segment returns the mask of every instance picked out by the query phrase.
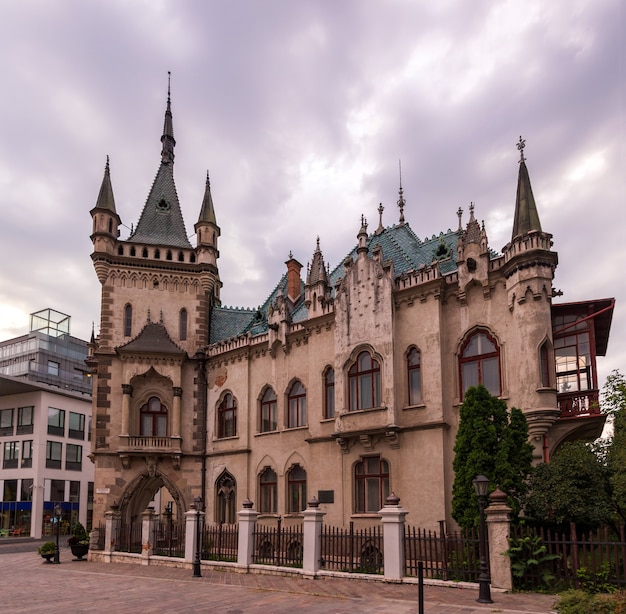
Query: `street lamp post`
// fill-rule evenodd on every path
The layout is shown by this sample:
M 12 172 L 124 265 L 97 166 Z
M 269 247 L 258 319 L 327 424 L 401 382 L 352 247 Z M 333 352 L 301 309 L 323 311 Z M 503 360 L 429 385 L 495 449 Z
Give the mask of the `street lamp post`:
M 200 512 L 203 498 L 199 497 L 194 498 L 194 503 L 196 511 L 196 524 L 195 528 L 196 532 L 195 539 L 196 543 L 193 567 L 193 577 L 201 577 L 201 564 L 200 560 L 201 540 L 200 517 Z
M 480 603 L 493 603 L 490 592 L 490 580 L 489 569 L 487 563 L 486 548 L 487 544 L 486 539 L 485 509 L 489 485 L 489 479 L 480 473 L 473 481 L 473 483 L 479 502 L 480 521 L 479 528 L 479 543 L 480 571 L 478 580 L 479 586 L 479 596 L 477 600 Z
M 56 539 L 54 555 L 54 564 L 60 564 L 59 555 L 59 542 L 60 524 L 62 513 L 62 509 L 61 505 L 57 503 L 54 508 L 56 529 Z

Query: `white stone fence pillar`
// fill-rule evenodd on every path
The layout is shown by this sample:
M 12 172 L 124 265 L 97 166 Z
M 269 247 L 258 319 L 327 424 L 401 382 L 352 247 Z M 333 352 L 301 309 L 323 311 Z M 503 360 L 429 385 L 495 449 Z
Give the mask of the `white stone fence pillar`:
M 149 565 L 149 560 L 153 553 L 154 544 L 156 529 L 156 523 L 158 519 L 153 508 L 151 506 L 142 512 L 142 543 L 141 556 L 143 565 Z
M 319 509 L 319 502 L 314 496 L 308 503 L 308 507 L 303 513 L 304 517 L 303 526 L 303 570 L 306 575 L 317 573 L 321 567 L 321 538 L 323 518 L 326 513 Z
M 196 531 L 201 531 L 204 524 L 204 520 L 205 512 L 198 509 L 196 503 L 192 503 L 189 510 L 185 514 L 185 552 L 184 561 L 187 563 L 192 563 L 195 561 L 196 547 Z M 202 536 L 200 539 L 200 545 L 202 542 Z
M 510 521 L 511 508 L 506 505 L 506 494 L 498 488 L 489 496 L 490 504 L 485 510 L 488 531 L 489 553 L 491 586 L 498 589 L 512 590 L 511 559 L 504 553 L 509 549 Z
M 105 562 L 111 562 L 111 556 L 115 549 L 115 542 L 118 532 L 120 521 L 120 512 L 116 509 L 105 512 L 105 541 L 103 554 Z
M 247 499 L 243 503 L 243 509 L 238 512 L 239 526 L 238 551 L 237 566 L 247 568 L 251 565 L 254 551 L 254 534 L 256 523 L 259 513 L 253 509 L 253 502 Z
M 378 513 L 381 517 L 383 528 L 384 560 L 384 576 L 386 581 L 401 581 L 404 575 L 405 567 L 404 532 L 405 517 L 408 511 L 399 506 L 400 499 L 392 492 L 387 498 L 384 506 Z

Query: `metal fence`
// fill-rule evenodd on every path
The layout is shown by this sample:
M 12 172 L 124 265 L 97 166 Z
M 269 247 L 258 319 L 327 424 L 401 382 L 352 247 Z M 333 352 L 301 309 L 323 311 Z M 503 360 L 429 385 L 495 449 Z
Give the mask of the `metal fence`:
M 383 557 L 384 550 L 382 532 L 381 527 L 374 527 L 355 530 L 353 521 L 347 529 L 338 527 L 322 526 L 321 543 L 321 564 L 324 569 L 357 573 L 378 574 L 383 573 Z
M 166 520 L 157 522 L 154 531 L 154 542 L 153 551 L 154 555 L 184 558 L 185 554 L 185 523 L 176 522 L 169 516 Z
M 142 523 L 141 521 L 128 524 L 120 523 L 117 528 L 116 534 L 114 537 L 114 550 L 120 552 L 141 553 L 142 547 Z
M 405 526 L 404 534 L 405 554 L 405 575 L 414 577 L 418 577 L 418 562 L 423 562 L 424 577 L 435 579 L 459 581 L 477 581 L 480 572 L 479 539 L 478 530 L 472 529 L 467 531 L 446 533 L 444 523 L 440 523 L 440 532 Z
M 253 563 L 294 567 L 302 567 L 303 555 L 303 526 L 283 527 L 279 517 L 276 528 L 257 524 L 253 535 L 254 539 Z
M 238 554 L 238 524 L 230 524 L 220 523 L 218 524 L 210 524 L 205 526 L 202 537 L 201 560 L 211 560 L 236 562 Z

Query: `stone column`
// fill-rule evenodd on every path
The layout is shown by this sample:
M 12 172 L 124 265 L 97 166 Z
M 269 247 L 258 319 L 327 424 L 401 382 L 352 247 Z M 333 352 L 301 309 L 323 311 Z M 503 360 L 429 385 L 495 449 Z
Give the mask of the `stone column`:
M 151 506 L 142 512 L 142 551 L 141 549 L 142 565 L 149 565 L 149 560 L 153 553 L 157 516 Z
M 122 417 L 121 430 L 120 435 L 128 437 L 129 433 L 130 411 L 130 400 L 132 396 L 133 388 L 130 384 L 122 384 L 122 390 L 123 394 L 122 399 Z
M 304 517 L 303 526 L 303 571 L 307 574 L 315 575 L 321 567 L 321 535 L 323 518 L 326 513 L 319 509 L 319 502 L 314 496 L 308 503 L 308 507 L 303 513 Z
M 405 516 L 409 512 L 399 506 L 400 499 L 392 492 L 386 499 L 384 508 L 379 511 L 383 525 L 384 553 L 384 576 L 387 581 L 391 580 L 400 581 L 404 575 L 405 566 L 404 543 L 404 530 Z
M 172 438 L 180 438 L 181 428 L 181 407 L 182 387 L 173 387 L 173 410 L 172 414 L 171 435 Z
M 491 586 L 498 589 L 512 590 L 511 559 L 504 554 L 509 548 L 510 522 L 510 514 L 512 510 L 506 504 L 507 495 L 498 488 L 489 496 L 490 503 L 485 512 L 488 529 L 489 555 Z
M 254 549 L 254 534 L 256 523 L 259 513 L 253 509 L 253 502 L 248 499 L 242 503 L 244 508 L 238 512 L 239 526 L 238 553 L 237 566 L 247 568 L 252 564 L 252 560 Z
M 118 532 L 120 520 L 120 512 L 116 509 L 105 512 L 105 541 L 103 555 L 105 562 L 111 562 L 111 556 L 115 549 L 115 542 Z
M 185 513 L 185 554 L 184 559 L 186 563 L 193 563 L 195 559 L 196 549 L 196 530 L 202 530 L 205 512 L 198 510 L 195 503 L 190 505 L 190 510 Z

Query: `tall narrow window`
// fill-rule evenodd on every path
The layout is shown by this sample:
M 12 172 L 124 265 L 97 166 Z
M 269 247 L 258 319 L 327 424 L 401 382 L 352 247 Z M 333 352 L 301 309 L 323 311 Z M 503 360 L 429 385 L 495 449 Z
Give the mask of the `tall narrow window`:
M 332 367 L 328 367 L 324 373 L 324 418 L 335 418 L 335 391 L 334 370 Z
M 188 314 L 186 309 L 180 309 L 179 320 L 179 337 L 182 342 L 187 339 Z
M 74 412 L 69 412 L 69 424 L 68 437 L 75 439 L 84 439 L 85 429 L 85 416 L 82 414 Z
M 460 359 L 461 390 L 463 394 L 470 386 L 484 385 L 492 395 L 499 396 L 501 392 L 500 371 L 500 353 L 495 339 L 485 331 L 477 331 L 466 340 L 461 349 Z
M 349 380 L 349 406 L 351 411 L 371 408 L 380 406 L 380 365 L 367 351 L 363 351 L 358 355 L 355 363 L 350 367 L 348 376 Z
M 82 470 L 82 454 L 83 448 L 81 445 L 71 444 L 66 444 L 66 458 L 65 469 L 78 471 Z
M 62 445 L 60 442 L 52 441 L 47 441 L 46 448 L 46 468 L 61 469 L 62 451 Z
M 417 348 L 413 347 L 407 354 L 407 366 L 408 388 L 408 395 L 409 405 L 419 405 L 422 401 L 421 378 L 421 353 Z
M 23 440 L 22 445 L 21 468 L 28 468 L 32 467 L 32 456 L 33 440 Z
M 32 406 L 18 408 L 17 434 L 28 434 L 33 433 L 34 425 L 34 417 L 33 413 L 34 407 Z
M 218 407 L 218 438 L 232 437 L 236 435 L 237 402 L 231 393 L 226 393 Z
M 389 494 L 389 463 L 378 456 L 366 457 L 355 465 L 355 512 L 360 513 L 376 513 L 382 508 L 386 499 Z
M 592 327 L 588 321 L 576 315 L 554 318 L 553 327 L 558 328 L 566 328 L 563 332 L 555 336 L 554 340 L 557 386 L 559 393 L 565 393 L 583 391 L 594 389 L 594 362 L 591 351 L 590 338 L 590 331 Z
M 259 478 L 260 505 L 259 510 L 262 513 L 277 513 L 277 475 L 270 467 L 266 467 L 260 475 Z
M 306 477 L 307 479 L 306 471 L 299 465 L 294 465 L 288 473 L 287 479 L 288 501 L 288 512 L 293 513 L 297 513 L 306 509 Z
M 277 398 L 272 388 L 267 387 L 260 401 L 260 432 L 269 432 L 277 430 Z
M 18 458 L 19 442 L 15 441 L 10 442 L 5 442 L 4 447 L 3 469 L 14 469 L 18 467 Z
M 158 397 L 154 396 L 149 398 L 147 403 L 142 406 L 140 411 L 141 421 L 141 435 L 153 437 L 167 437 L 167 407 L 162 403 Z
M 65 432 L 65 410 L 58 409 L 50 407 L 48 409 L 48 434 L 60 436 L 64 436 Z
M 307 422 L 306 411 L 306 392 L 303 385 L 300 381 L 295 381 L 288 394 L 288 406 L 287 427 L 290 428 L 305 426 Z
M 128 303 L 124 308 L 124 336 L 128 337 L 132 335 L 132 306 Z
M 0 411 L 0 435 L 13 435 L 13 419 L 14 409 L 4 409 Z
M 232 475 L 225 470 L 216 482 L 216 501 L 217 507 L 216 514 L 218 523 L 234 524 L 237 522 L 236 513 L 236 482 Z
M 540 351 L 540 360 L 541 382 L 541 386 L 546 388 L 550 387 L 551 378 L 550 373 L 551 369 L 550 368 L 550 356 L 549 345 L 547 341 L 542 344 Z

